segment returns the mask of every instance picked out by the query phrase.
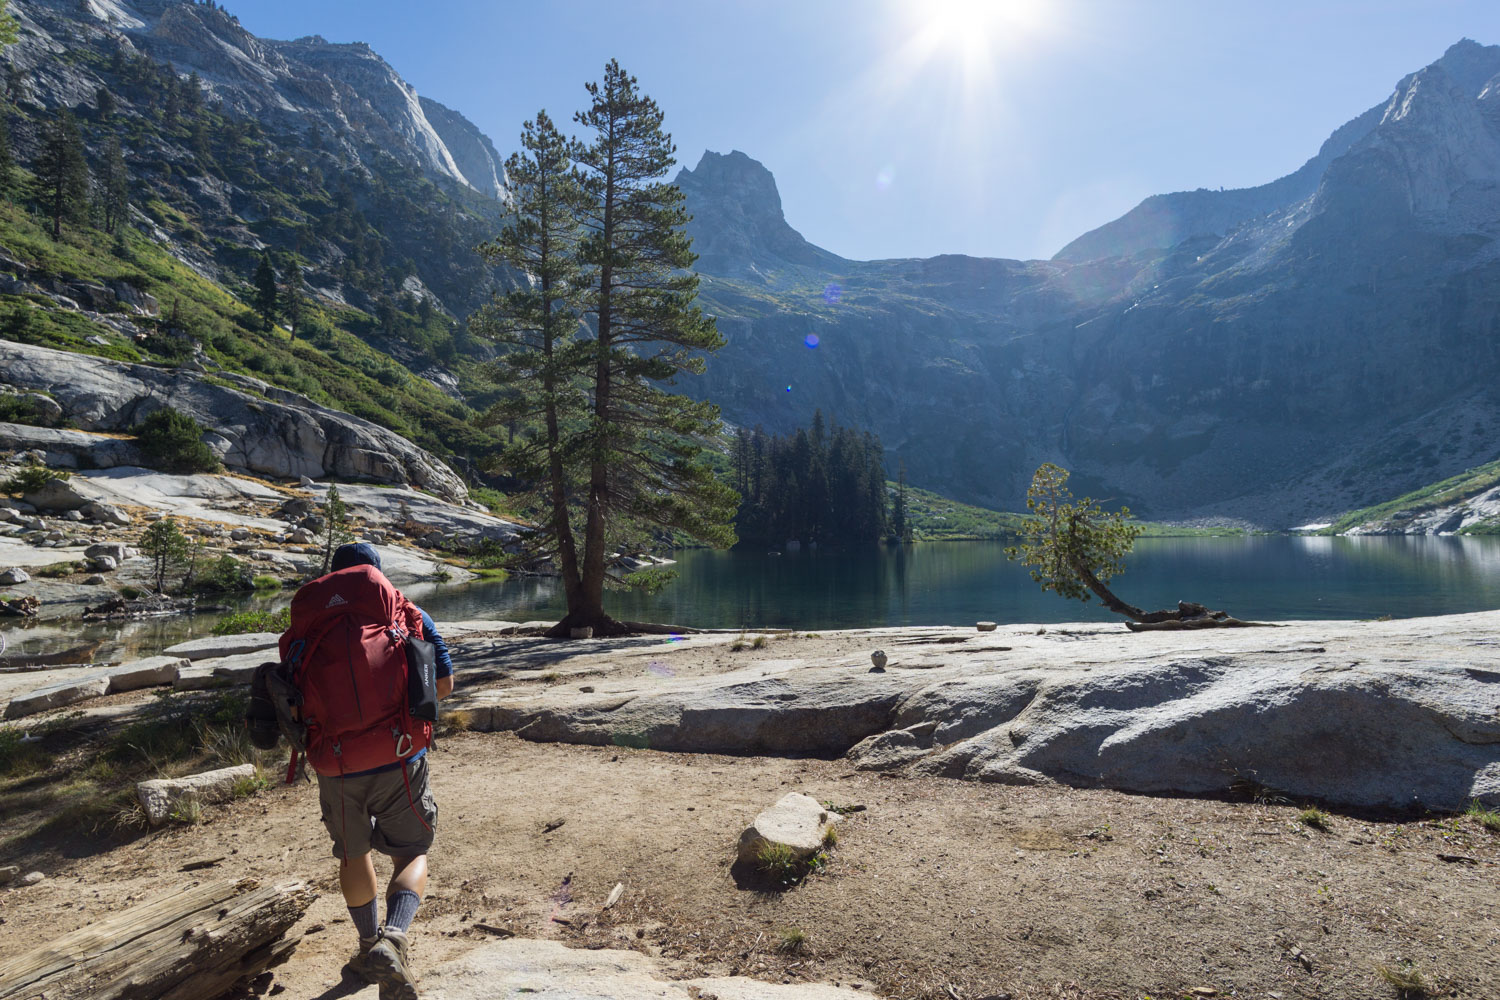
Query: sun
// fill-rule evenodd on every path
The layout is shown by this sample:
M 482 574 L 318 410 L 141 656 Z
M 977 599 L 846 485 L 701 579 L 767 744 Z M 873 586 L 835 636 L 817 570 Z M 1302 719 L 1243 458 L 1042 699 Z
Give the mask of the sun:
M 929 60 L 954 60 L 970 81 L 990 74 L 995 60 L 1017 52 L 1036 39 L 1046 24 L 1048 0 L 904 0 L 912 47 Z

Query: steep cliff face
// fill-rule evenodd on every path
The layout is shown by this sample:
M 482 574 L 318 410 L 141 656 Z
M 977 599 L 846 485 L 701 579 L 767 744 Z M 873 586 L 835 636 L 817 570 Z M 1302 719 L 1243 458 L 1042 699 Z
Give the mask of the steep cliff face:
M 426 97 L 420 97 L 421 107 L 428 121 L 436 131 L 469 185 L 484 194 L 503 201 L 509 198 L 505 178 L 504 161 L 489 138 L 460 113 Z
M 876 431 L 917 482 L 969 499 L 1016 508 L 1037 462 L 1054 459 L 1074 469 L 1083 488 L 1164 518 L 1220 515 L 1280 526 L 1317 520 L 1494 458 L 1500 415 L 1500 50 L 1465 42 L 1399 84 L 1391 99 L 1325 145 L 1318 182 L 1301 197 L 1286 184 L 1288 202 L 1236 221 L 1227 233 L 1155 234 L 1129 252 L 1090 261 L 1019 262 L 941 256 L 928 261 L 855 262 L 780 253 L 779 201 L 765 195 L 766 178 L 729 158 L 705 158 L 685 185 L 698 225 L 713 226 L 709 246 L 754 244 L 732 256 L 757 262 L 756 273 L 718 267 L 719 253 L 704 255 L 705 293 L 731 343 L 711 363 L 703 393 L 721 402 L 729 419 L 783 430 L 807 420 L 815 406 Z
M 304 130 L 314 123 L 355 152 L 367 155 L 367 143 L 434 176 L 459 182 L 493 198 L 503 193 L 499 170 L 468 147 L 456 154 L 429 117 L 416 91 L 364 43 L 334 44 L 316 35 L 287 42 L 259 39 L 241 26 L 237 18 L 222 9 L 181 0 L 18 0 L 10 5 L 24 28 L 21 41 L 9 58 L 33 73 L 33 95 L 48 106 L 93 105 L 97 89 L 107 81 L 84 63 L 56 58 L 82 40 L 106 48 L 121 46 L 173 64 L 181 73 L 197 72 L 209 97 L 268 126 Z M 466 130 L 445 120 L 444 127 L 460 146 L 471 146 L 476 131 L 459 117 Z M 472 179 L 459 164 L 460 157 L 471 165 Z

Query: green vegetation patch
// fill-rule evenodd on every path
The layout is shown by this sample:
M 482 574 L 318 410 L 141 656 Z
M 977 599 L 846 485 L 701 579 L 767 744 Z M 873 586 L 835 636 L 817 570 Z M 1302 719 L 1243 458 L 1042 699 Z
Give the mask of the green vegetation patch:
M 1468 470 L 1460 474 L 1403 495 L 1393 500 L 1347 513 L 1318 534 L 1331 535 L 1344 533 L 1362 525 L 1388 520 L 1405 521 L 1437 508 L 1454 505 L 1486 491 L 1500 483 L 1500 459 Z M 1485 534 L 1500 533 L 1500 525 L 1491 520 L 1460 531 L 1465 534 Z
M 212 629 L 213 634 L 220 636 L 265 632 L 284 632 L 290 625 L 290 606 L 275 611 L 259 610 L 243 611 L 230 614 L 219 620 Z

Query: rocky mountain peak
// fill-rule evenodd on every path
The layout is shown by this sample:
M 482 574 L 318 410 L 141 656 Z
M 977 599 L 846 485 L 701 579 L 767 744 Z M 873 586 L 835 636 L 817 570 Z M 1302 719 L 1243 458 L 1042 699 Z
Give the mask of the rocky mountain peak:
M 1452 82 L 1457 87 L 1469 98 L 1477 97 L 1491 80 L 1500 72 L 1500 45 L 1486 46 L 1465 37 L 1453 45 L 1432 65 L 1441 69 Z
M 683 168 L 676 183 L 685 190 L 692 188 L 704 195 L 731 196 L 740 202 L 748 216 L 784 223 L 781 201 L 774 176 L 763 164 L 740 151 L 734 150 L 727 154 L 705 151 L 695 169 Z
M 774 274 L 789 267 L 823 266 L 841 259 L 812 245 L 786 222 L 774 176 L 764 165 L 738 150 L 725 154 L 706 151 L 695 168 L 681 170 L 674 183 L 684 192 L 693 220 L 688 227 L 702 271 L 770 282 Z

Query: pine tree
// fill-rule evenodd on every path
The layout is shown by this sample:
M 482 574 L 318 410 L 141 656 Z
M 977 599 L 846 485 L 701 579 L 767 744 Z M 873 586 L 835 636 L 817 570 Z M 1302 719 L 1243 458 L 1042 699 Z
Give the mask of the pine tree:
M 518 420 L 541 421 L 541 432 L 533 438 L 512 439 L 502 461 L 516 475 L 547 484 L 542 506 L 547 512 L 544 552 L 557 558 L 569 610 L 582 604 L 580 562 L 570 515 L 577 477 L 571 454 L 577 451 L 587 403 L 583 378 L 590 356 L 577 342 L 585 282 L 579 251 L 581 219 L 588 200 L 574 164 L 578 144 L 562 135 L 544 111 L 525 124 L 521 140 L 523 152 L 512 155 L 505 165 L 513 196 L 512 219 L 496 239 L 479 247 L 486 261 L 530 275 L 530 279 L 489 304 L 471 324 L 475 332 L 500 345 L 504 354 L 489 370 L 502 395 L 485 417 L 489 425 L 514 425 Z
M 255 310 L 260 314 L 265 330 L 270 331 L 273 327 L 277 313 L 277 303 L 278 297 L 276 273 L 269 252 L 264 251 L 254 278 L 255 293 L 253 303 Z
M 305 308 L 303 292 L 303 276 L 300 263 L 293 257 L 289 256 L 284 259 L 282 268 L 285 278 L 281 295 L 281 304 L 282 314 L 289 328 L 291 339 L 295 338 L 302 324 Z
M 86 219 L 88 210 L 89 176 L 82 138 L 73 115 L 63 111 L 48 127 L 33 167 L 38 198 L 52 222 L 52 236 L 59 240 L 63 221 L 75 222 Z
M 196 112 L 202 104 L 202 79 L 195 69 L 183 83 L 182 88 L 182 96 L 185 107 L 191 112 Z
M 903 460 L 898 466 L 898 483 L 891 518 L 892 537 L 899 542 L 908 542 L 912 540 L 913 529 L 909 522 L 908 513 L 906 468 Z
M 0 46 L 10 45 L 18 41 L 19 33 L 18 21 L 6 10 L 6 0 L 0 0 Z
M 331 571 L 331 564 L 334 554 L 338 548 L 354 539 L 351 520 L 346 503 L 342 500 L 336 485 L 330 484 L 325 500 L 320 506 L 323 521 L 322 538 L 322 555 L 321 574 L 325 575 Z
M 592 106 L 574 117 L 593 137 L 579 155 L 592 201 L 584 220 L 583 260 L 594 269 L 588 310 L 594 319 L 591 421 L 587 441 L 589 472 L 579 600 L 556 630 L 586 625 L 609 634 L 622 629 L 603 612 L 606 541 L 627 517 L 723 546 L 733 542 L 732 516 L 737 497 L 732 489 L 718 481 L 702 457 L 702 439 L 719 428 L 717 406 L 665 392 L 655 384 L 704 370 L 703 353 L 716 350 L 725 343 L 712 322 L 694 303 L 699 279 L 689 269 L 696 258 L 683 228 L 688 219 L 681 190 L 661 180 L 675 163 L 675 146 L 662 128 L 663 114 L 655 102 L 638 91 L 637 82 L 612 59 L 601 82 L 588 84 Z
M 128 218 L 130 199 L 130 177 L 119 139 L 112 136 L 106 147 L 103 178 L 101 182 L 103 190 L 103 218 L 105 233 L 112 234 Z

